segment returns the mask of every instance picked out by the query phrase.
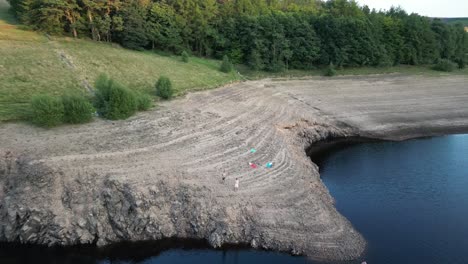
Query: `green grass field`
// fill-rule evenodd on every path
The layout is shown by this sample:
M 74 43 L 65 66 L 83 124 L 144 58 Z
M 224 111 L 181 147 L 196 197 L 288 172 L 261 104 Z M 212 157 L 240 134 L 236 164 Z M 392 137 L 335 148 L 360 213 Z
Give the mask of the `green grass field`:
M 216 87 L 240 79 L 236 73 L 226 74 L 219 71 L 220 61 L 197 58 L 191 58 L 189 63 L 182 63 L 179 56 L 163 56 L 150 52 L 140 52 L 124 49 L 114 44 L 100 43 L 84 40 L 78 40 L 62 37 L 54 37 L 51 41 L 43 34 L 20 29 L 13 17 L 8 12 L 8 5 L 5 0 L 0 0 L 0 121 L 16 120 L 23 119 L 29 101 L 32 95 L 43 93 L 55 95 L 78 93 L 88 93 L 82 84 L 85 81 L 92 85 L 99 74 L 105 73 L 126 85 L 130 88 L 154 95 L 154 85 L 160 75 L 166 75 L 171 79 L 177 95 L 183 94 L 188 91 L 206 89 Z

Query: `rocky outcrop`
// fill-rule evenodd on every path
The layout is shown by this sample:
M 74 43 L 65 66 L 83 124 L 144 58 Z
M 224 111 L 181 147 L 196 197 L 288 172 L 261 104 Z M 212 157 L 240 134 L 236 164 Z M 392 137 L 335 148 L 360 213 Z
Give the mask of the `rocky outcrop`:
M 17 156 L 9 152 L 1 153 L 3 157 L 1 169 L 2 201 L 0 207 L 0 240 L 5 241 L 52 245 L 94 244 L 101 246 L 123 241 L 147 241 L 168 238 L 193 238 L 206 239 L 214 248 L 229 244 L 248 244 L 255 248 L 285 251 L 294 254 L 307 254 L 312 251 L 307 237 L 295 236 L 295 232 L 316 232 L 309 223 L 304 223 L 307 212 L 297 210 L 301 222 L 297 223 L 291 218 L 292 230 L 280 230 L 291 233 L 292 238 L 286 244 L 275 232 L 276 228 L 284 228 L 280 223 L 266 224 L 260 212 L 265 209 L 272 210 L 250 200 L 228 205 L 217 200 L 215 191 L 206 186 L 199 186 L 178 181 L 159 179 L 143 184 L 136 184 L 108 173 L 104 175 L 93 174 L 84 176 L 80 174 L 70 177 L 70 171 L 42 160 L 24 156 Z M 344 134 L 303 120 L 280 129 L 288 136 L 297 138 L 290 145 L 297 149 L 297 154 L 305 157 L 303 148 L 315 141 Z M 343 240 L 338 243 L 352 243 L 355 248 L 354 257 L 359 255 L 365 244 L 360 235 L 356 232 L 351 241 Z M 324 189 L 319 192 L 331 205 L 332 201 Z M 343 244 L 342 258 L 350 254 L 346 249 L 347 245 Z M 314 248 L 314 254 L 324 254 L 320 248 Z M 331 250 L 325 254 L 337 254 L 336 250 Z M 280 212 L 273 209 L 271 217 Z M 324 225 L 320 232 L 327 231 Z M 336 213 L 337 220 L 342 218 Z
M 229 228 L 231 223 L 225 208 L 220 208 L 215 201 L 206 198 L 213 196 L 207 188 L 194 187 L 184 184 L 173 184 L 163 181 L 158 181 L 145 188 L 134 188 L 129 184 L 113 180 L 109 174 L 100 186 L 93 186 L 96 182 L 88 182 L 76 181 L 70 184 L 65 184 L 59 180 L 63 172 L 55 171 L 40 162 L 35 162 L 27 158 L 15 156 L 10 152 L 3 154 L 1 177 L 2 192 L 0 238 L 4 241 L 12 241 L 52 245 L 67 245 L 96 243 L 102 245 L 119 241 L 154 240 L 173 237 L 195 237 L 208 239 L 214 247 L 219 247 L 227 241 L 237 241 L 238 239 Z M 245 222 L 249 216 L 248 211 L 242 210 L 245 217 L 235 224 L 246 226 Z M 84 204 L 87 198 L 93 199 L 92 203 Z M 57 193 L 62 197 L 57 201 Z
M 2 200 L 0 207 L 0 240 L 14 242 L 54 245 L 94 244 L 101 246 L 123 241 L 147 241 L 168 238 L 194 238 L 205 239 L 215 248 L 228 244 L 248 244 L 255 248 L 259 248 L 285 251 L 294 254 L 306 254 L 310 251 L 309 242 L 299 238 L 284 244 L 270 228 L 266 230 L 258 210 L 262 207 L 251 201 L 229 206 L 219 202 L 213 190 L 205 186 L 196 186 L 176 181 L 159 179 L 144 185 L 128 182 L 108 174 L 104 176 L 93 174 L 85 180 L 80 177 L 64 177 L 67 171 L 41 160 L 2 152 L 1 172 Z M 341 132 L 302 120 L 292 125 L 280 129 L 297 139 L 291 143 L 297 147 L 297 154 L 304 156 L 303 149 L 316 141 L 337 136 L 345 136 Z M 359 245 L 354 253 L 356 257 L 363 250 L 364 242 L 357 232 L 352 242 Z M 321 190 L 323 196 L 327 198 L 327 202 L 332 203 L 325 190 Z M 304 222 L 294 228 L 307 227 Z M 323 254 L 318 247 L 315 254 Z M 350 252 L 344 251 L 342 257 Z M 303 216 L 307 212 L 298 212 Z M 337 254 L 333 250 L 328 254 Z M 291 230 L 292 235 L 297 231 Z

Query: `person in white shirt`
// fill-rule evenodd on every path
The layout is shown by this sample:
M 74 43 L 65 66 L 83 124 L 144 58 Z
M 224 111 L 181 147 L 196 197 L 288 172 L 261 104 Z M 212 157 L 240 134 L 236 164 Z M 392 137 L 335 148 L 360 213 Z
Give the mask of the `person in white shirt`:
M 239 187 L 239 180 L 240 179 L 236 178 L 235 183 L 234 190 L 237 191 Z

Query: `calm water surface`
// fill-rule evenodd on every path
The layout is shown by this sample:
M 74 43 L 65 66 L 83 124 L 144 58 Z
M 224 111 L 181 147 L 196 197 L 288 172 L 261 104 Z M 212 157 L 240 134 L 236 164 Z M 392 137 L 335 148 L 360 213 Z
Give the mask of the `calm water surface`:
M 364 236 L 369 243 L 367 252 L 363 259 L 370 264 L 411 263 L 440 264 L 468 264 L 468 135 L 455 135 L 444 137 L 397 142 L 366 143 L 342 148 L 327 155 L 320 163 L 322 178 L 336 200 L 336 206 Z M 97 252 L 93 249 L 51 250 L 0 245 L 0 263 L 97 263 L 143 263 L 147 264 L 178 263 L 247 263 L 282 263 L 286 264 L 313 263 L 302 257 L 294 257 L 284 254 L 243 249 L 232 249 L 221 251 L 211 250 L 198 243 L 181 245 L 168 243 L 164 245 L 144 244 L 123 245 L 105 252 Z
M 443 137 L 413 140 L 402 142 L 369 143 L 352 146 L 330 154 L 322 163 L 321 170 L 322 179 L 336 200 L 336 206 L 364 236 L 369 243 L 366 259 L 368 263 L 388 264 L 392 263 L 459 264 L 468 264 L 468 135 L 455 135 Z

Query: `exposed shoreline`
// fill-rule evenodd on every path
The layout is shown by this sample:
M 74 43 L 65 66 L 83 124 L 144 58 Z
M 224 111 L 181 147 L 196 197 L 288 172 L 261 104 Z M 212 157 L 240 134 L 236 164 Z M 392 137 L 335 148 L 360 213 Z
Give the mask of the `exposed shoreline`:
M 467 78 L 462 76 L 428 79 L 412 76 L 368 76 L 370 77 L 277 81 L 265 80 L 248 82 L 215 90 L 189 94 L 185 98 L 163 104 L 160 108 L 121 122 L 97 121 L 89 125 L 62 127 L 49 131 L 20 124 L 0 124 L 0 241 L 55 245 L 69 245 L 93 243 L 102 246 L 124 241 L 146 241 L 173 237 L 205 239 L 214 247 L 230 244 L 248 244 L 253 247 L 305 255 L 315 259 L 338 260 L 356 259 L 365 249 L 365 240 L 334 207 L 332 198 L 321 181 L 317 166 L 306 156 L 306 150 L 315 143 L 335 138 L 351 138 L 357 136 L 396 140 L 435 135 L 468 132 Z M 238 193 L 232 191 L 231 183 L 236 178 L 241 178 L 241 188 Z M 253 170 L 246 165 L 250 161 L 258 163 L 262 168 Z M 262 167 L 267 161 L 275 162 L 271 171 Z M 257 154 L 248 153 L 251 147 L 257 148 Z M 223 173 L 227 176 L 226 183 L 220 179 Z

